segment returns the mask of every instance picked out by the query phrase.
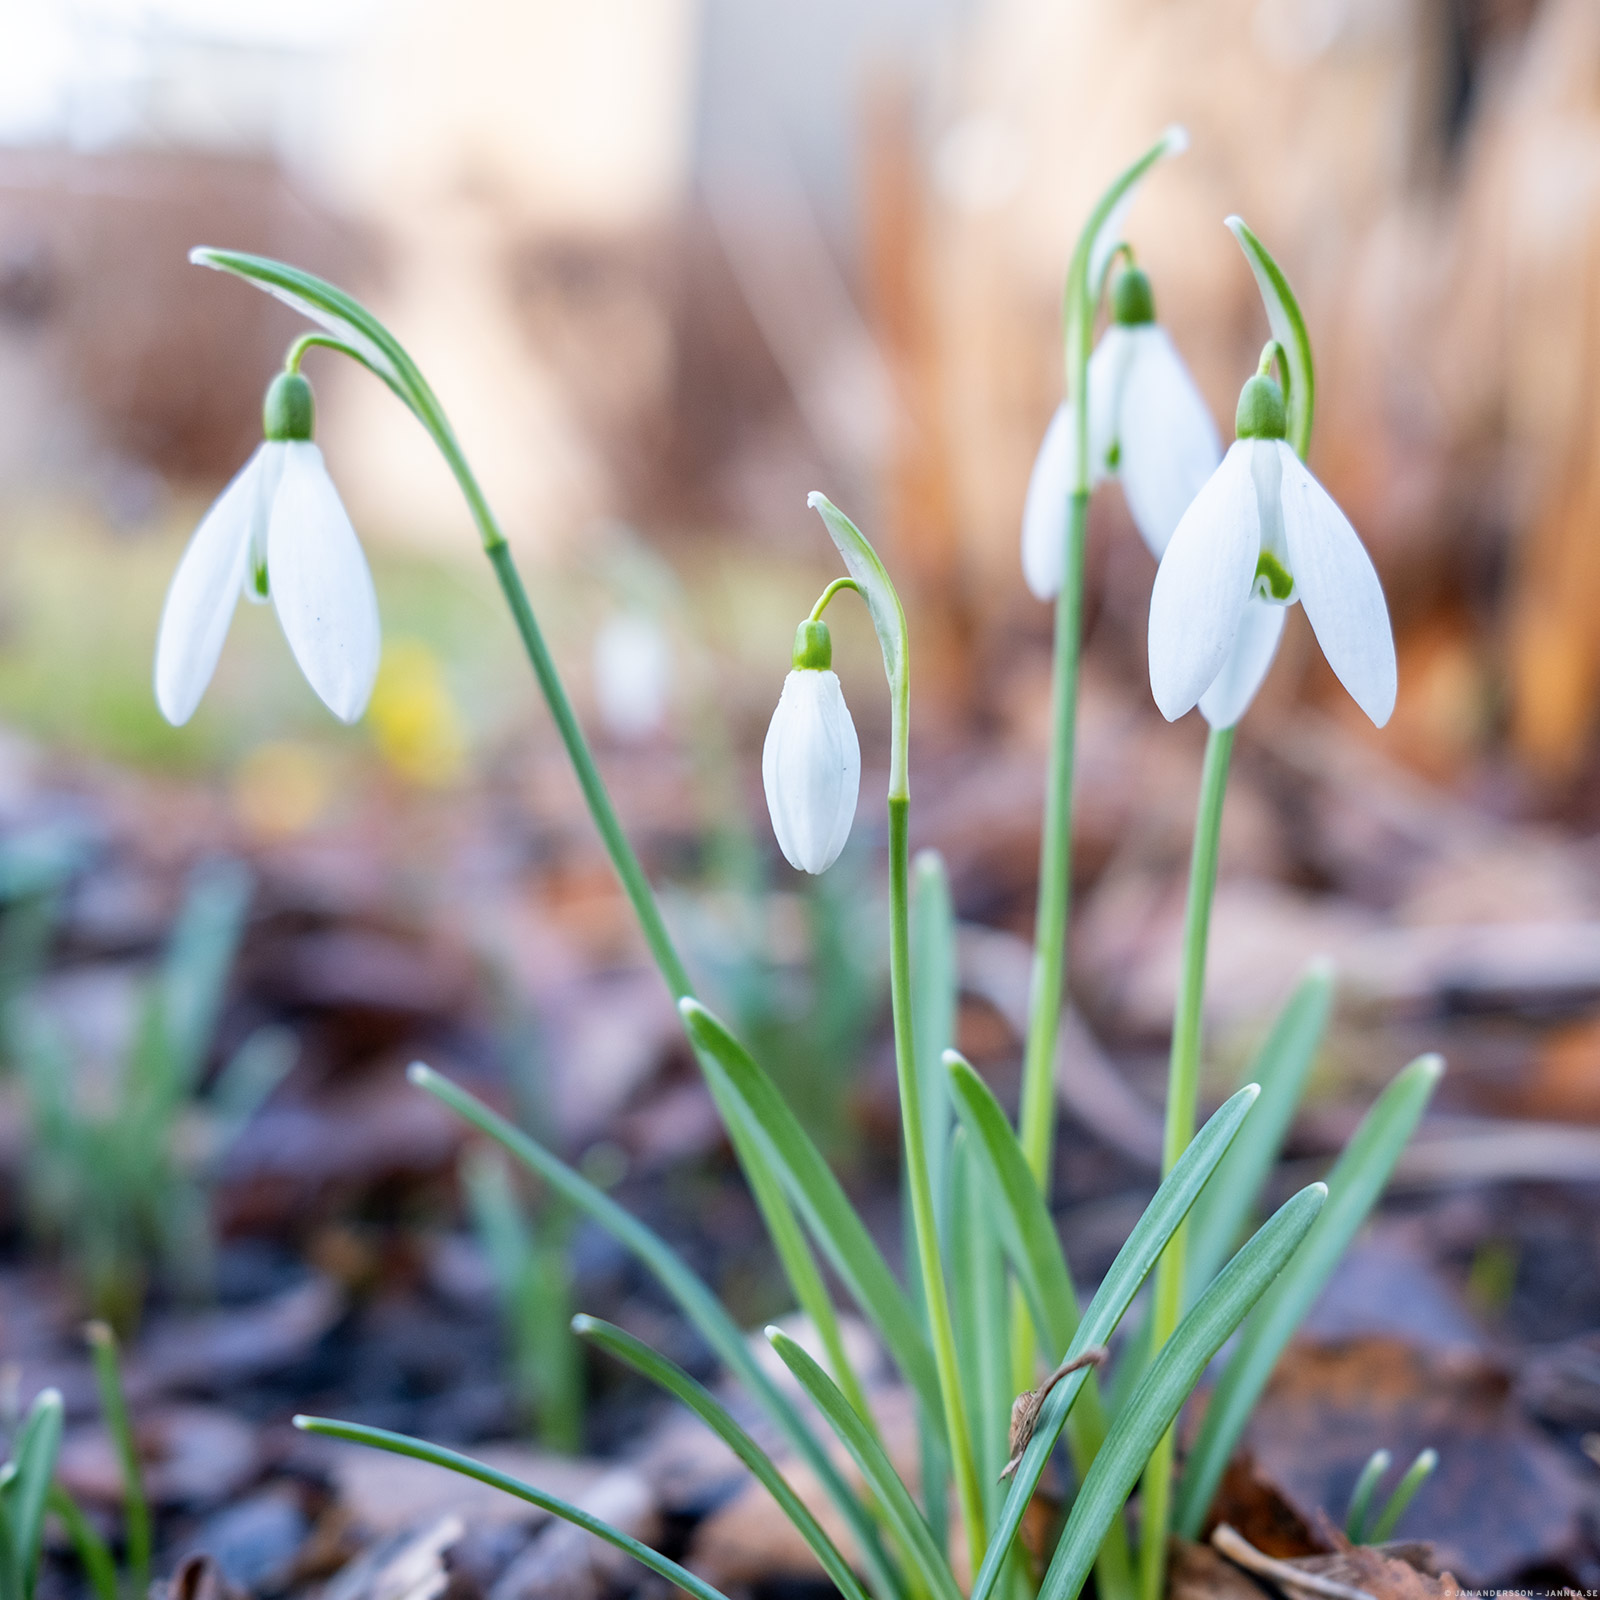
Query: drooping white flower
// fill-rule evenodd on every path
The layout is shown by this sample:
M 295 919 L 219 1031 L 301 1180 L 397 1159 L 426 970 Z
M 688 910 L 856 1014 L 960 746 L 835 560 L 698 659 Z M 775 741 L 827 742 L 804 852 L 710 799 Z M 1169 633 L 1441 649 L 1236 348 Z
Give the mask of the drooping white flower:
M 1286 442 L 1283 393 L 1270 378 L 1259 375 L 1246 384 L 1239 403 L 1237 440 L 1184 514 L 1163 556 L 1152 593 L 1149 629 L 1150 680 L 1157 704 L 1170 721 L 1198 704 L 1215 727 L 1229 726 L 1243 715 L 1271 664 L 1288 604 L 1302 603 L 1322 650 L 1337 677 L 1376 726 L 1384 726 L 1393 711 L 1398 683 L 1393 638 L 1381 583 L 1352 525 Z
M 312 405 L 309 385 L 297 374 L 283 373 L 273 381 L 264 410 L 266 439 L 206 514 L 180 560 L 168 592 L 158 633 L 154 675 L 156 702 L 169 722 L 180 726 L 191 717 L 212 677 L 240 593 L 259 601 L 272 600 L 293 655 L 319 698 L 343 721 L 354 722 L 366 708 L 379 665 L 380 631 L 376 597 L 363 551 L 311 435 Z
M 765 739 L 762 764 L 763 783 L 774 831 L 785 858 L 797 869 L 819 875 L 836 861 L 849 835 L 857 805 L 860 775 L 860 754 L 858 738 L 836 674 L 831 669 L 831 640 L 825 623 L 808 620 L 797 633 L 793 670 L 788 674 Z
M 613 737 L 623 741 L 643 740 L 659 728 L 666 714 L 671 671 L 669 643 L 656 619 L 638 610 L 620 611 L 607 618 L 596 632 L 593 648 L 593 680 L 596 703 L 602 724 Z
M 1217 466 L 1222 450 L 1213 420 L 1166 330 L 1154 320 L 1153 296 L 1145 273 L 1131 268 L 1120 275 L 1113 288 L 1113 321 L 1089 358 L 1087 379 L 1090 487 L 1114 475 L 1121 481 L 1136 528 L 1158 560 L 1184 511 Z M 1025 577 L 1034 595 L 1052 599 L 1061 586 L 1068 504 L 1077 474 L 1076 416 L 1071 403 L 1064 401 L 1053 417 L 1036 458 L 1024 508 L 1022 554 Z

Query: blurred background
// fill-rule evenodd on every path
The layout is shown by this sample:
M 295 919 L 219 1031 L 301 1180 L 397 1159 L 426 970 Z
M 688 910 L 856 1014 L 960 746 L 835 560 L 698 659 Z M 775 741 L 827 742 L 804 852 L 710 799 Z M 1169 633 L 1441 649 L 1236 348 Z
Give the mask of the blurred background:
M 460 1131 L 399 1077 L 416 1053 L 505 1099 L 511 1062 L 536 1060 L 541 1125 L 703 1243 L 746 1321 L 770 1310 L 772 1276 L 741 1201 L 707 1209 L 703 1168 L 727 1155 L 534 690 L 457 490 L 412 417 L 364 372 L 312 351 L 321 445 L 372 559 L 384 618 L 384 663 L 368 718 L 339 728 L 299 678 L 269 608 L 242 608 L 195 722 L 168 729 L 148 687 L 156 623 L 171 568 L 204 508 L 257 443 L 262 391 L 301 325 L 284 307 L 185 260 L 197 243 L 269 253 L 334 279 L 389 323 L 432 381 L 508 532 L 612 784 L 708 994 L 755 1040 L 893 1236 L 893 1077 L 882 1013 L 879 807 L 888 717 L 871 629 L 845 602 L 829 614 L 866 765 L 855 846 L 828 878 L 798 886 L 773 849 L 756 774 L 795 626 L 836 566 L 805 493 L 822 488 L 878 543 L 913 619 L 913 841 L 945 852 L 964 929 L 962 1044 L 1014 1096 L 1043 790 L 1051 616 L 1022 585 L 1017 536 L 1029 465 L 1062 386 L 1058 296 L 1074 236 L 1103 184 L 1172 121 L 1192 139 L 1142 190 L 1127 231 L 1223 433 L 1267 331 L 1253 280 L 1222 218 L 1240 212 L 1284 266 L 1306 311 L 1320 377 L 1312 467 L 1350 514 L 1383 575 L 1400 647 L 1399 709 L 1376 734 L 1336 687 L 1299 612 L 1241 737 L 1227 812 L 1208 1009 L 1219 1094 L 1311 958 L 1331 955 L 1342 975 L 1339 1020 L 1293 1153 L 1319 1160 L 1416 1049 L 1443 1048 L 1452 1072 L 1332 1330 L 1405 1335 L 1427 1350 L 1584 1344 L 1587 1377 L 1538 1414 L 1574 1436 L 1600 1427 L 1600 849 L 1600 6 L 1584 0 L 590 0 L 0 0 L 0 823 L 8 840 L 66 839 L 61 931 L 46 986 L 87 1060 L 110 1053 L 199 857 L 246 859 L 257 888 L 220 1037 L 286 1021 L 298 1064 L 233 1149 L 217 1209 L 224 1234 L 285 1239 L 353 1294 L 390 1280 L 395 1221 L 441 1216 Z M 1160 721 L 1143 673 L 1151 562 L 1114 486 L 1094 499 L 1081 740 L 1064 1226 L 1090 1277 L 1150 1188 L 1202 730 Z M 421 1336 L 411 1302 L 360 1364 L 319 1380 L 348 1413 L 459 1440 L 492 1431 L 495 1401 Z M 1537 1457 L 1518 1545 L 1463 1568 L 1484 1580 L 1573 1556 L 1583 1496 Z M 618 1269 L 592 1247 L 575 1268 L 579 1292 Z M 0 1130 L 17 1160 L 29 1125 L 18 1109 Z M 1409 1437 L 1386 1410 L 1374 1443 Z

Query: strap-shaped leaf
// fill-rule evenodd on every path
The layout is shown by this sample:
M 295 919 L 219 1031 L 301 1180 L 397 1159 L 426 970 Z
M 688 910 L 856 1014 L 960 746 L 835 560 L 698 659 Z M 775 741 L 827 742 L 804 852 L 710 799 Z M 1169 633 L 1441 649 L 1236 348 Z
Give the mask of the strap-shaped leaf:
M 1410 1063 L 1384 1091 L 1351 1138 L 1327 1179 L 1330 1199 L 1296 1259 L 1252 1317 L 1211 1396 L 1196 1444 L 1186 1463 L 1178 1493 L 1174 1526 L 1182 1536 L 1195 1538 L 1241 1432 L 1282 1351 L 1376 1201 L 1421 1116 L 1443 1070 L 1443 1060 L 1430 1054 Z
M 719 1591 L 692 1572 L 629 1535 L 567 1501 L 472 1458 L 415 1438 L 368 1426 L 315 1417 L 296 1416 L 293 1423 L 308 1433 L 350 1441 L 429 1463 L 493 1487 L 533 1505 L 576 1526 L 633 1557 L 639 1563 L 700 1600 L 727 1600 Z
M 992 1210 L 1002 1244 L 1028 1304 L 1030 1317 L 1051 1363 L 1069 1348 L 1079 1323 L 1079 1309 L 1070 1271 L 1050 1214 L 1005 1112 L 976 1071 L 954 1050 L 945 1055 L 959 1118 L 992 1190 Z M 1097 1378 L 1090 1372 L 1066 1421 L 1069 1448 L 1080 1478 L 1089 1468 L 1104 1440 L 1106 1427 Z M 1125 1529 L 1119 1521 L 1111 1526 L 1102 1554 L 1101 1587 L 1116 1593 L 1129 1593 L 1131 1564 Z
M 909 715 L 908 631 L 902 605 L 880 557 L 858 527 L 819 491 L 811 491 L 807 504 L 819 513 L 869 611 L 878 638 L 891 694 L 891 764 L 889 794 L 904 796 L 907 792 L 904 733 Z
M 769 1327 L 765 1333 L 773 1348 L 820 1411 L 857 1464 L 900 1545 L 932 1600 L 962 1600 L 950 1568 L 934 1541 L 929 1526 L 875 1435 L 869 1430 L 825 1372 L 798 1343 L 777 1328 Z
M 1144 1469 L 1151 1452 L 1170 1427 L 1217 1351 L 1262 1297 L 1311 1228 L 1326 1199 L 1327 1187 L 1317 1182 L 1296 1194 L 1260 1229 L 1214 1281 L 1164 1345 L 1108 1435 L 1080 1489 L 1040 1591 L 1039 1600 L 1076 1600 L 1090 1571 L 1105 1534 Z
M 11 1461 L 15 1473 L 6 1487 L 7 1508 L 13 1542 L 13 1555 L 23 1597 L 31 1597 L 37 1576 L 45 1511 L 62 1438 L 64 1413 L 62 1397 L 58 1390 L 50 1387 L 37 1395 L 18 1434 Z
M 618 1240 L 651 1271 L 718 1356 L 745 1385 L 818 1478 L 848 1524 L 875 1587 L 882 1594 L 897 1594 L 899 1585 L 876 1530 L 860 1502 L 792 1404 L 755 1361 L 742 1334 L 707 1285 L 688 1268 L 662 1238 L 561 1161 L 476 1098 L 418 1062 L 409 1071 L 410 1080 L 452 1108 L 467 1121 L 492 1138 Z
M 1243 219 L 1234 214 L 1225 220 L 1242 248 L 1254 274 L 1274 337 L 1283 348 L 1290 373 L 1286 397 L 1288 412 L 1288 442 L 1303 460 L 1308 452 L 1315 409 L 1315 375 L 1310 339 L 1298 303 L 1284 273 Z
M 952 1202 L 947 1252 L 952 1286 L 952 1306 L 963 1390 L 968 1398 L 975 1457 L 988 1522 L 991 1526 L 1005 1488 L 999 1477 L 1008 1457 L 1009 1417 L 1013 1398 L 1005 1257 L 997 1236 L 997 1221 L 986 1177 L 965 1129 L 957 1127 L 950 1142 L 949 1169 Z
M 115 1563 L 109 1548 L 73 1498 L 57 1484 L 52 1486 L 48 1499 L 48 1508 L 59 1517 L 75 1550 L 96 1600 L 118 1600 L 118 1581 Z
M 1188 1225 L 1186 1303 L 1192 1304 L 1241 1239 L 1300 1102 L 1307 1076 L 1324 1036 L 1333 1003 L 1334 977 L 1331 965 L 1319 961 L 1305 974 L 1246 1069 L 1245 1078 L 1261 1085 L 1261 1095 L 1253 1113 L 1197 1201 Z
M 712 1012 L 694 1000 L 683 1000 L 679 1008 L 692 1043 L 718 1066 L 751 1126 L 758 1132 L 772 1167 L 780 1172 L 809 1229 L 930 1414 L 943 1415 L 937 1375 L 927 1340 L 910 1303 L 830 1168 L 762 1068 Z
M 751 1471 L 803 1537 L 845 1600 L 866 1600 L 865 1593 L 845 1558 L 808 1508 L 789 1485 L 768 1455 L 701 1384 L 672 1362 L 624 1330 L 596 1318 L 581 1315 L 573 1319 L 573 1331 L 658 1384 L 700 1417 Z
M 1237 1091 L 1202 1127 L 1161 1185 L 1129 1235 L 1086 1310 L 1065 1353 L 1070 1359 L 1107 1342 L 1137 1291 L 1227 1149 L 1259 1093 L 1254 1084 Z M 1016 1471 L 995 1532 L 973 1585 L 971 1600 L 989 1600 L 1007 1553 L 1069 1412 L 1089 1373 L 1084 1367 L 1058 1382 L 1041 1410 L 1033 1436 Z
M 979 1075 L 959 1053 L 951 1049 L 944 1057 L 957 1113 L 1000 1198 L 995 1215 L 1004 1247 L 1016 1272 L 1034 1323 L 1054 1357 L 1064 1351 L 1079 1327 L 1079 1308 L 1069 1269 L 1049 1212 L 1004 1110 Z

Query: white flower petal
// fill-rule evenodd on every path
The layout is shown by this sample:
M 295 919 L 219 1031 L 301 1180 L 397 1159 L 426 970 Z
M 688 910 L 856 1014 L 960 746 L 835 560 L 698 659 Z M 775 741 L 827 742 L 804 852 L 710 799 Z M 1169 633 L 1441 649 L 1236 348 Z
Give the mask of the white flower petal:
M 1022 566 L 1029 589 L 1040 600 L 1051 600 L 1059 591 L 1063 577 L 1068 510 L 1076 468 L 1075 412 L 1065 400 L 1056 410 L 1045 433 L 1030 476 L 1022 520 Z
M 1106 331 L 1091 354 L 1087 367 L 1087 390 L 1089 398 L 1089 440 L 1091 484 L 1098 484 L 1116 472 L 1109 459 L 1111 451 L 1120 444 L 1119 423 L 1124 388 L 1138 345 L 1136 330 L 1113 323 Z
M 1252 702 L 1274 659 L 1289 608 L 1253 597 L 1246 602 L 1235 641 L 1222 668 L 1198 703 L 1203 716 L 1215 728 L 1231 727 L 1239 721 Z
M 1397 689 L 1396 659 L 1390 620 L 1381 584 L 1359 537 L 1339 507 L 1286 444 L 1279 442 L 1282 476 L 1282 512 L 1290 562 L 1300 598 L 1324 654 L 1337 677 L 1377 727 L 1385 725 L 1393 711 Z
M 1149 625 L 1149 664 L 1153 695 L 1164 716 L 1173 721 L 1190 710 L 1215 679 L 1229 656 L 1253 580 L 1259 549 L 1260 520 L 1251 465 L 1251 447 L 1259 441 L 1236 441 L 1180 520 L 1162 558 L 1152 591 Z
M 271 594 L 290 648 L 315 692 L 342 721 L 353 722 L 362 714 L 370 697 L 379 662 L 380 632 L 376 598 L 365 556 L 316 445 L 308 441 L 287 442 L 282 476 L 271 508 L 268 532 L 268 560 Z
M 195 531 L 172 578 L 159 626 L 154 669 L 154 689 L 159 708 L 169 722 L 180 726 L 191 717 L 213 674 L 240 592 L 247 565 L 252 529 L 259 508 L 271 447 L 265 444 L 255 452 L 214 503 Z
M 1153 323 L 1125 330 L 1131 354 L 1121 387 L 1116 428 L 1120 445 L 1118 472 L 1133 520 L 1148 547 L 1159 560 L 1181 516 L 1217 467 L 1223 453 L 1214 421 L 1165 328 Z
M 788 674 L 764 743 L 762 769 L 764 787 L 775 834 L 785 857 L 794 868 L 816 874 L 824 871 L 837 859 L 848 837 L 857 805 L 860 774 L 860 746 L 837 676 L 833 671 L 795 670 Z

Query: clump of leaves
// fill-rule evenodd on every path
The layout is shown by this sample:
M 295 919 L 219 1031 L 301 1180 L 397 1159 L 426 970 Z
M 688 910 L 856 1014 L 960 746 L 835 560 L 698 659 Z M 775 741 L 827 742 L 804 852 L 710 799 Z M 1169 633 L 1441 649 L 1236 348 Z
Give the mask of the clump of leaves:
M 259 1029 L 231 1056 L 207 1087 L 203 1078 L 252 893 L 251 877 L 240 863 L 215 860 L 195 870 L 162 960 L 142 990 L 134 1031 L 116 1071 L 98 1081 L 74 1049 L 67 1030 L 38 995 L 37 968 L 49 943 L 35 931 L 30 938 L 35 982 L 13 976 L 3 1019 L 7 1050 L 23 1089 L 30 1129 L 25 1174 L 29 1219 L 36 1236 L 62 1254 L 92 1315 L 126 1332 L 136 1324 L 151 1283 L 159 1279 L 181 1294 L 201 1294 L 209 1285 L 213 1260 L 208 1195 L 222 1156 L 250 1116 L 292 1064 L 293 1043 L 280 1028 Z M 48 915 L 55 896 L 48 892 L 13 910 L 32 926 Z
M 0 1600 L 34 1600 L 42 1560 L 48 1512 L 59 1519 L 77 1555 L 95 1600 L 142 1600 L 150 1581 L 151 1527 L 136 1446 L 124 1396 L 114 1335 L 106 1325 L 96 1322 L 87 1329 L 104 1420 L 116 1453 L 123 1482 L 125 1571 L 120 1575 L 112 1551 L 70 1494 L 55 1479 L 63 1428 L 62 1394 L 52 1387 L 41 1391 L 19 1423 L 9 1429 L 8 1457 L 0 1467 Z

